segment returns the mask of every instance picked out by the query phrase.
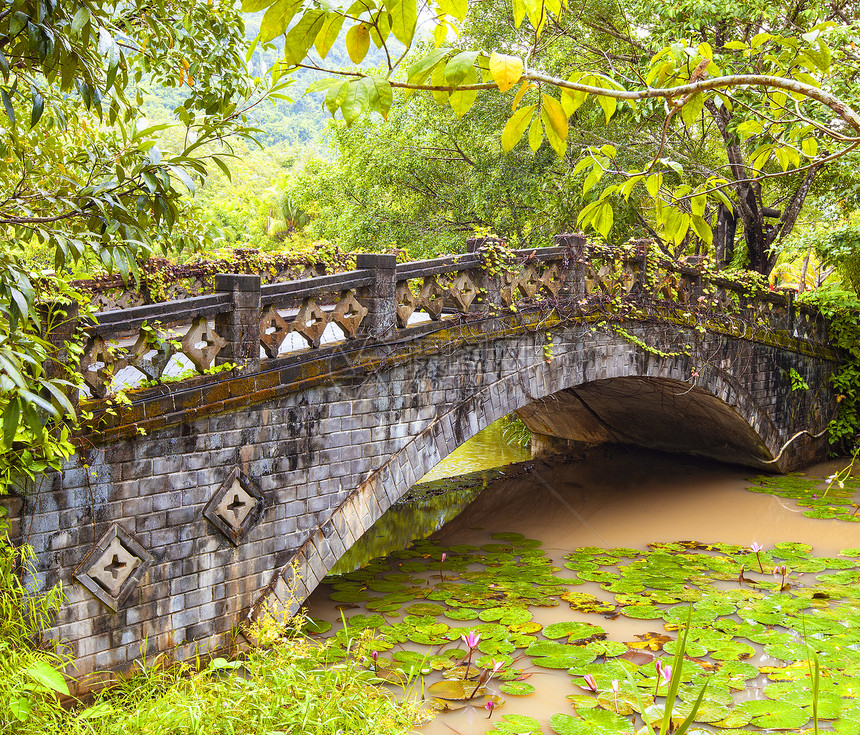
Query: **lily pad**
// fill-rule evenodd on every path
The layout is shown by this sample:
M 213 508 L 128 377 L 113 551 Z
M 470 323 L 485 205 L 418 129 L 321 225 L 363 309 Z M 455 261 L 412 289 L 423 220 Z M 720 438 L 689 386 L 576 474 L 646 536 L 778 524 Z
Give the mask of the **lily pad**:
M 631 725 L 627 719 L 607 710 L 599 709 L 587 709 L 579 712 L 577 717 L 561 713 L 557 713 L 551 716 L 549 723 L 551 729 L 559 735 L 629 735 Z
M 515 714 L 506 714 L 493 723 L 493 730 L 487 731 L 487 735 L 532 735 L 541 733 L 541 726 L 538 720 L 528 716 Z
M 761 728 L 778 729 L 796 729 L 804 725 L 810 717 L 809 713 L 804 709 L 795 705 L 780 701 L 764 700 L 749 700 L 738 705 L 736 709 L 748 713 L 751 717 L 751 724 Z
M 499 688 L 502 693 L 513 696 L 525 696 L 531 694 L 535 691 L 535 687 L 533 685 L 523 681 L 513 681 L 502 684 Z

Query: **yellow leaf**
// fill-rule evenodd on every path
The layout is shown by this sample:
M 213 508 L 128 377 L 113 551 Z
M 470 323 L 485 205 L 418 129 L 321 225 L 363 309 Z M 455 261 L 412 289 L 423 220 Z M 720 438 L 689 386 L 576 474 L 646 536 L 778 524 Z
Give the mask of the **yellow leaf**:
M 533 152 L 537 151 L 541 144 L 543 139 L 543 133 L 540 121 L 540 117 L 538 116 L 533 119 L 529 129 L 528 140 L 530 146 Z
M 494 80 L 499 88 L 500 92 L 504 93 L 511 88 L 520 80 L 523 72 L 523 61 L 518 57 L 501 54 L 494 52 L 490 56 L 489 63 L 489 67 Z
M 512 105 L 512 111 L 516 110 L 517 107 L 521 101 L 525 93 L 536 86 L 527 81 L 524 81 L 514 98 Z
M 542 97 L 542 108 L 546 113 L 550 124 L 554 132 L 562 141 L 566 140 L 568 133 L 568 118 L 560 103 L 553 97 L 543 94 Z
M 346 34 L 345 40 L 346 46 L 350 59 L 357 64 L 363 60 L 369 48 L 370 36 L 366 25 L 362 23 L 351 27 Z
M 509 153 L 522 137 L 532 118 L 536 105 L 530 105 L 517 110 L 507 122 L 503 131 L 501 139 L 501 143 L 504 151 Z

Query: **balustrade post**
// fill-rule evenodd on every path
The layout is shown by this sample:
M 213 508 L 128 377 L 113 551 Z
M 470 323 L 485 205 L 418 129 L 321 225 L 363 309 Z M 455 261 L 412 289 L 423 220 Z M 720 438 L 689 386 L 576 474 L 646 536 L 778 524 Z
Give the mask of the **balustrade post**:
M 214 288 L 216 292 L 230 292 L 232 299 L 231 310 L 215 315 L 215 331 L 227 342 L 216 357 L 215 363 L 219 365 L 228 362 L 237 363 L 242 372 L 249 373 L 259 369 L 260 359 L 261 284 L 261 277 L 257 275 L 235 274 L 216 274 L 214 280 Z
M 66 370 L 70 368 L 77 370 L 79 366 L 70 366 L 67 345 L 74 336 L 79 324 L 79 305 L 75 302 L 67 304 L 56 303 L 46 304 L 40 309 L 44 339 L 53 346 L 53 353 L 44 364 L 45 376 L 49 379 L 66 378 Z M 72 388 L 67 395 L 74 406 L 78 404 L 78 391 Z
M 374 275 L 374 283 L 363 290 L 361 301 L 368 309 L 368 313 L 362 321 L 358 332 L 374 339 L 382 340 L 391 337 L 397 329 L 396 270 L 397 256 L 390 254 L 360 253 L 356 255 L 356 268 L 360 270 L 372 270 Z
M 554 240 L 555 246 L 565 248 L 566 252 L 567 267 L 562 269 L 564 281 L 562 287 L 559 292 L 559 296 L 574 299 L 578 301 L 586 297 L 586 286 L 585 281 L 589 256 L 587 249 L 585 236 L 581 234 L 562 233 L 555 236 Z

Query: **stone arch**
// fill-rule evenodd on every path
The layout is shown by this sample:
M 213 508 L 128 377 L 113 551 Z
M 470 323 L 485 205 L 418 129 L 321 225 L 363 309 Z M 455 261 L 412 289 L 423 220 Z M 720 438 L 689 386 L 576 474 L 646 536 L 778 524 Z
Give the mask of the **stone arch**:
M 354 489 L 297 551 L 290 564 L 279 570 L 263 597 L 276 607 L 283 605 L 296 609 L 339 559 L 374 522 L 436 464 L 479 431 L 507 414 L 533 406 L 550 405 L 556 410 L 570 409 L 573 393 L 589 387 L 644 381 L 656 397 L 687 391 L 687 405 L 707 409 L 719 418 L 725 431 L 736 431 L 753 443 L 753 451 L 734 455 L 734 461 L 764 467 L 778 452 L 782 437 L 777 427 L 751 394 L 733 380 L 729 372 L 711 367 L 694 376 L 697 366 L 689 355 L 663 356 L 645 351 L 617 334 L 589 349 L 584 349 L 573 339 L 550 360 L 533 359 L 526 364 L 509 364 L 502 345 L 491 346 L 482 353 L 491 365 L 485 365 L 482 374 L 493 374 L 494 380 L 474 386 L 469 395 L 458 402 L 438 407 L 434 417 L 422 430 L 406 435 L 385 463 Z M 469 367 L 456 362 L 464 356 L 458 354 L 449 359 L 444 369 L 447 374 L 460 374 Z M 439 380 L 440 362 L 434 361 L 428 370 Z M 729 454 L 709 454 L 731 462 Z M 259 601 L 252 614 L 259 612 Z M 536 343 L 532 351 L 541 351 Z

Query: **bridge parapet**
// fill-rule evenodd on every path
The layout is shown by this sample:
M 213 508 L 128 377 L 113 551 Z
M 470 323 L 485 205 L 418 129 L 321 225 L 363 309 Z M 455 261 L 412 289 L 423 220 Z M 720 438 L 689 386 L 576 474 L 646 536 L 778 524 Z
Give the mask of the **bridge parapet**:
M 214 277 L 216 293 L 100 313 L 88 329 L 89 336 L 79 367 L 91 396 L 102 398 L 121 388 L 146 387 L 183 378 L 189 380 L 222 365 L 245 372 L 255 371 L 267 361 L 292 356 L 298 359 L 323 345 L 377 342 L 423 333 L 429 322 L 470 319 L 545 305 L 560 305 L 584 318 L 636 317 L 637 313 L 660 313 L 662 319 L 694 321 L 707 327 L 752 334 L 758 329 L 819 345 L 826 344 L 826 324 L 815 310 L 795 302 L 793 290 L 771 291 L 752 279 L 739 282 L 710 269 L 698 259 L 674 263 L 646 241 L 635 241 L 621 248 L 590 244 L 581 235 L 558 235 L 554 247 L 506 252 L 495 239 L 473 239 L 468 253 L 397 264 L 393 255 L 358 254 L 356 270 L 260 286 L 259 275 L 223 275 Z

